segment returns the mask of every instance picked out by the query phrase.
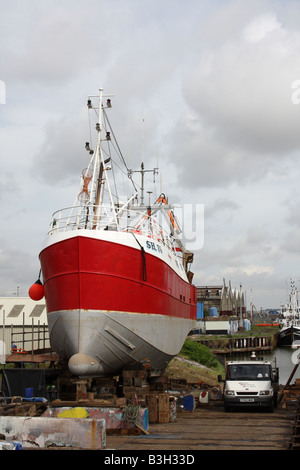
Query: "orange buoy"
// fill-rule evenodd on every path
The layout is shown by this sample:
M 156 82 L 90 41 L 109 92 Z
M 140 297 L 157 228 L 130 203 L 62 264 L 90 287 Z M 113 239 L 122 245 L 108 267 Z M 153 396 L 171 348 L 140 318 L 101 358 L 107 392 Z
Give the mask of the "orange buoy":
M 44 296 L 44 287 L 40 280 L 39 279 L 30 287 L 29 291 L 29 295 L 31 299 L 36 301 L 41 300 Z

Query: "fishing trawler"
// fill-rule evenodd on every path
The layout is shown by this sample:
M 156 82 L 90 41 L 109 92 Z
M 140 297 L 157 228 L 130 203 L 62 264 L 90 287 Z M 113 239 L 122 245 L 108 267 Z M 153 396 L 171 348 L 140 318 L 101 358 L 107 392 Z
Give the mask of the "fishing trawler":
M 277 342 L 278 346 L 292 346 L 296 342 L 300 340 L 300 310 L 298 298 L 298 292 L 297 288 L 293 279 L 290 280 L 291 286 L 291 290 L 289 294 L 287 303 L 281 306 L 280 316 L 280 320 L 281 328 L 279 333 Z
M 87 108 L 95 118 L 96 141 L 94 147 L 90 141 L 84 145 L 89 155 L 89 163 L 82 173 L 80 188 L 74 205 L 55 212 L 52 217 L 46 243 L 39 256 L 42 276 L 35 285 L 45 295 L 51 347 L 66 362 L 71 373 L 80 377 L 113 376 L 129 365 L 142 364 L 155 374 L 164 369 L 168 363 L 180 350 L 196 319 L 197 290 L 192 283 L 193 274 L 190 269 L 194 254 L 183 247 L 180 227 L 166 196 L 160 193 L 151 204 L 151 191 L 147 192 L 150 201 L 145 201 L 145 178 L 150 171 L 154 179 L 159 169 L 147 170 L 142 162 L 140 169 L 136 171 L 129 169 L 121 151 L 108 117 L 112 105 L 111 96 L 105 96 L 101 88 L 97 97 L 88 97 Z M 124 179 L 131 184 L 131 192 L 125 200 L 120 198 L 120 187 Z M 137 175 L 140 183 L 134 182 Z

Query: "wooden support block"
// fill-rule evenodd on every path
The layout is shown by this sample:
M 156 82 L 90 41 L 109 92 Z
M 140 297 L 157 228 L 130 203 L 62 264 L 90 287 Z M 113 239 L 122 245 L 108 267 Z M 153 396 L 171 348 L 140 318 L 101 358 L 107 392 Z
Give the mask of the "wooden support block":
M 116 400 L 116 406 L 121 407 L 126 405 L 127 403 L 127 398 L 125 397 L 117 397 Z
M 169 399 L 169 395 L 165 394 L 159 394 L 158 397 L 158 419 L 159 423 L 168 423 L 170 420 L 170 410 Z
M 87 392 L 87 385 L 86 381 L 79 381 L 77 382 L 76 383 L 76 399 L 77 401 L 85 396 Z
M 151 394 L 146 396 L 146 404 L 148 409 L 149 417 L 149 423 L 153 424 L 158 422 L 158 402 L 156 394 Z
M 149 386 L 137 387 L 133 387 L 133 386 L 131 387 L 123 387 L 123 391 L 124 395 L 132 394 L 141 395 L 147 394 L 149 391 Z
M 136 387 L 143 387 L 143 388 L 147 387 L 149 390 L 149 385 L 146 379 L 142 377 L 136 377 L 134 378 L 133 379 L 133 385 Z
M 147 374 L 147 371 L 143 369 L 137 369 L 135 370 L 123 370 L 122 373 L 122 377 L 125 378 L 146 378 Z
M 133 378 L 131 377 L 124 377 L 123 380 L 123 386 L 128 387 L 134 386 L 133 385 Z

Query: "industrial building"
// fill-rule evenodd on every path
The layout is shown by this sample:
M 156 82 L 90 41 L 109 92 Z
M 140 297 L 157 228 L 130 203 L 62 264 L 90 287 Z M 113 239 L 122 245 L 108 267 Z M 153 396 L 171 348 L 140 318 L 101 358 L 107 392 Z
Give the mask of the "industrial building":
M 197 333 L 212 334 L 234 334 L 240 327 L 245 328 L 244 323 L 248 320 L 245 320 L 246 314 L 245 296 L 241 289 L 232 289 L 230 280 L 228 286 L 223 279 L 223 285 L 209 285 L 197 287 L 197 325 L 193 332 Z
M 215 285 L 201 286 L 197 287 L 197 295 L 198 313 L 197 317 L 200 318 L 205 316 L 238 316 L 242 314 L 244 318 L 246 311 L 245 298 L 244 293 L 241 288 L 239 290 L 231 288 L 231 280 L 227 286 L 224 278 L 223 285 Z
M 34 301 L 27 297 L 0 297 L 0 328 L 1 354 L 10 354 L 14 343 L 18 349 L 30 352 L 34 350 L 43 350 L 50 347 L 48 329 L 45 299 L 38 301 Z M 5 351 L 2 350 L 4 345 Z

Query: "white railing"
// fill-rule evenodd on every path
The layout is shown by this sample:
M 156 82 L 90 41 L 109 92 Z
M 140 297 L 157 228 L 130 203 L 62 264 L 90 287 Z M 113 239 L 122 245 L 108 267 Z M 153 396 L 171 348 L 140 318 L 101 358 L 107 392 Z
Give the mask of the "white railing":
M 98 206 L 88 205 L 82 206 L 78 206 L 68 207 L 55 212 L 52 217 L 48 234 L 50 235 L 54 233 L 85 229 L 90 230 L 104 230 L 113 231 L 130 232 L 143 235 L 161 243 L 176 253 L 176 243 L 173 237 L 168 234 L 161 224 L 157 222 L 156 218 L 160 216 L 158 211 L 155 215 L 148 215 L 146 206 L 143 210 L 138 210 L 122 208 L 115 212 L 111 206 Z

